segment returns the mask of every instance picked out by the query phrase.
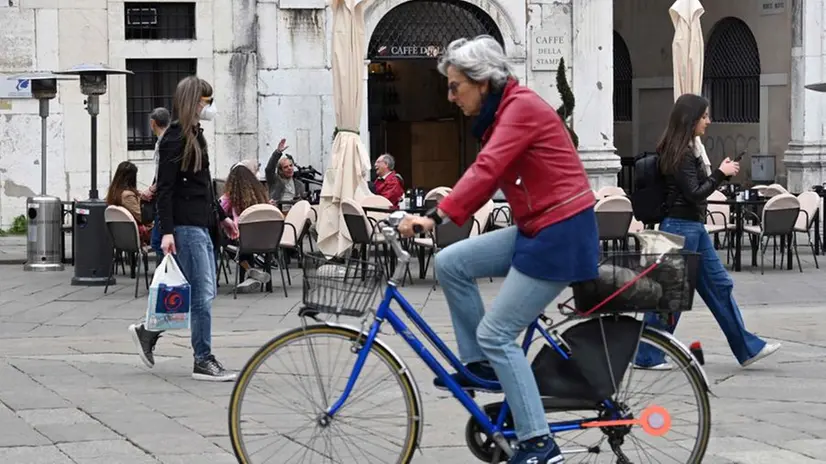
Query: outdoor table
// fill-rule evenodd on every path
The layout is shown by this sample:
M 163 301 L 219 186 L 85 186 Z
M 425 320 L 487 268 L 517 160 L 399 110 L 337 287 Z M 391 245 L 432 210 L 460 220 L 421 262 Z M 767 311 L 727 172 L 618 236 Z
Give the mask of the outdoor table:
M 752 207 L 755 209 L 766 204 L 769 199 L 761 197 L 757 199 L 743 200 L 738 201 L 737 199 L 729 198 L 725 200 L 708 200 L 708 204 L 727 205 L 730 207 L 730 214 L 735 218 L 735 230 L 732 239 L 734 242 L 734 248 L 733 269 L 736 273 L 741 271 L 742 241 L 742 237 L 744 233 L 744 211 L 746 207 Z M 752 246 L 752 265 L 756 265 L 757 251 L 757 247 Z M 792 256 L 791 251 L 791 247 L 789 247 L 789 269 L 791 269 L 791 260 Z

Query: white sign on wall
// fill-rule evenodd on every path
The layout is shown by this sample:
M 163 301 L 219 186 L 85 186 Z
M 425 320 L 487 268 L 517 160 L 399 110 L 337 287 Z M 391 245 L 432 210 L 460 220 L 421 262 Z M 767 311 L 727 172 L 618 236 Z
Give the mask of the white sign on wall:
M 786 6 L 787 0 L 757 0 L 760 14 L 763 15 L 780 14 L 786 12 Z
M 33 98 L 31 90 L 31 81 L 27 79 L 17 79 L 11 80 L 7 78 L 10 76 L 0 74 L 0 99 L 23 98 Z
M 550 30 L 541 28 L 532 30 L 530 34 L 531 69 L 534 71 L 555 71 L 558 69 L 560 58 L 564 58 L 567 67 L 571 66 L 571 52 L 572 48 L 570 31 L 564 28 Z

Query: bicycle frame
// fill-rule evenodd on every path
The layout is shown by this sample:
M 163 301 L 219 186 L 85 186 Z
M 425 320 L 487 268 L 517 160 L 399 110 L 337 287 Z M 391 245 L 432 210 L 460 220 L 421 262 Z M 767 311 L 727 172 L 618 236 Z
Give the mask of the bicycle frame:
M 443 381 L 450 391 L 490 436 L 498 434 L 509 440 L 517 438 L 514 430 L 503 430 L 503 424 L 509 410 L 506 399 L 494 424 L 467 392 L 463 390 L 431 352 L 390 307 L 390 303 L 394 301 L 399 304 L 403 312 L 455 370 L 472 379 L 480 385 L 489 388 L 497 388 L 499 384 L 482 380 L 470 373 L 456 356 L 403 296 L 398 289 L 395 283 L 392 279 L 388 284 L 369 331 L 341 397 L 328 409 L 328 416 L 333 417 L 345 403 L 357 381 L 367 357 L 383 323 L 388 322 L 437 376 Z M 564 351 L 537 319 L 528 328 L 522 343 L 523 352 L 527 353 L 537 331 L 552 346 L 557 353 L 565 359 L 569 358 L 568 354 Z M 549 423 L 550 431 L 554 433 L 583 429 L 582 423 L 598 420 L 597 417 L 572 421 Z

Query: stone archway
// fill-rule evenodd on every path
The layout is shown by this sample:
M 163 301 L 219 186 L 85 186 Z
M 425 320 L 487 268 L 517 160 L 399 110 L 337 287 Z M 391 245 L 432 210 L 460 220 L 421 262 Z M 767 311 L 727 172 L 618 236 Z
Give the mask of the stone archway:
M 492 21 L 496 24 L 501 34 L 505 51 L 508 56 L 513 59 L 525 59 L 525 48 L 521 36 L 524 28 L 517 29 L 513 21 L 503 8 L 494 0 L 459 0 L 463 2 L 476 7 L 489 16 Z M 366 45 L 368 45 L 380 21 L 394 8 L 412 0 L 376 0 L 365 10 L 365 27 Z M 364 55 L 367 59 L 367 49 Z

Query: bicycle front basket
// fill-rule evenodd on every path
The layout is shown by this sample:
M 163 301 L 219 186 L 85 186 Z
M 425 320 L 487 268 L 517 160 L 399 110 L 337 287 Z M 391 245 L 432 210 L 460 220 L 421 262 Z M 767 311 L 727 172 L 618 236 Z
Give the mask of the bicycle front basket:
M 380 283 L 383 279 L 381 267 L 375 263 L 353 259 L 330 259 L 318 253 L 304 255 L 303 262 L 303 303 L 306 308 L 321 313 L 358 317 L 364 316 L 365 312 L 375 308 L 376 297 Z
M 692 252 L 682 251 L 664 255 L 660 264 L 654 265 L 658 255 L 629 252 L 611 254 L 599 265 L 599 279 L 572 284 L 575 304 L 577 312 L 584 313 L 601 304 L 603 305 L 594 314 L 618 313 L 659 312 L 666 313 L 688 311 L 692 308 L 700 255 Z M 613 294 L 625 287 L 619 294 Z

